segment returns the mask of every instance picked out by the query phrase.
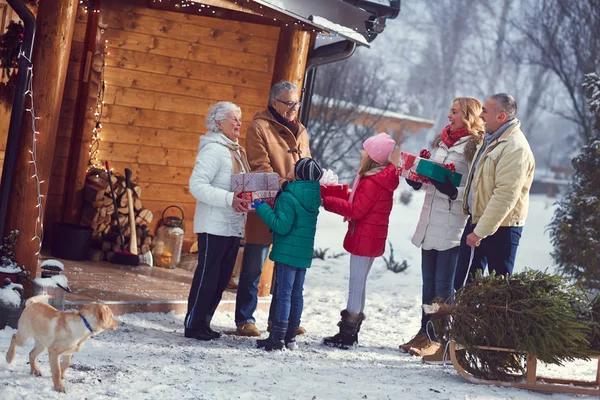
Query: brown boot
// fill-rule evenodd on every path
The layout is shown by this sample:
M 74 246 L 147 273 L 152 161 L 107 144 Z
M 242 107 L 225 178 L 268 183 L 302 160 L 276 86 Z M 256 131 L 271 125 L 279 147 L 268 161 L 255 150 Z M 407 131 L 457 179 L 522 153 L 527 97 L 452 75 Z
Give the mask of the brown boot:
M 436 353 L 441 346 L 439 342 L 435 342 L 431 341 L 427 336 L 424 340 L 419 343 L 415 343 L 409 350 L 409 354 L 421 357 L 429 355 Z
M 411 347 L 412 347 L 419 344 L 425 342 L 423 341 L 427 339 L 427 336 L 425 332 L 421 331 L 419 331 L 414 337 L 407 342 L 399 346 L 399 348 L 400 352 L 404 353 L 408 353 Z
M 253 337 L 257 337 L 261 336 L 261 332 L 258 329 L 254 323 L 248 323 L 241 326 L 238 326 L 236 330 L 236 334 L 240 336 Z
M 445 347 L 439 346 L 436 352 L 432 354 L 423 356 L 422 361 L 427 364 L 437 365 L 444 364 L 450 362 L 450 358 L 446 351 Z

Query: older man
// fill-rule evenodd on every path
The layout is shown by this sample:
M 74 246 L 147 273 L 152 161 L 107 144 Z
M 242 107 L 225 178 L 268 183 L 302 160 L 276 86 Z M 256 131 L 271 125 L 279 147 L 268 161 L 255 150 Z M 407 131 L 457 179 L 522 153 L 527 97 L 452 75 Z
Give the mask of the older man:
M 486 132 L 485 139 L 476 154 L 469 173 L 465 190 L 464 212 L 470 216 L 463 234 L 454 285 L 457 290 L 466 282 L 466 277 L 488 266 L 490 273 L 494 270 L 496 274 L 512 274 L 519 242 L 528 211 L 529 199 L 529 192 L 533 179 L 535 164 L 534 157 L 527 140 L 520 128 L 520 121 L 516 118 L 517 106 L 515 99 L 510 94 L 500 93 L 492 96 L 484 103 L 481 118 L 485 122 Z
M 252 172 L 277 172 L 280 184 L 287 180 L 294 170 L 295 163 L 302 157 L 310 157 L 309 140 L 306 129 L 297 119 L 300 100 L 297 86 L 287 81 L 283 81 L 274 85 L 270 92 L 268 109 L 256 114 L 247 129 L 246 142 L 246 151 Z M 260 336 L 261 332 L 256 328 L 254 315 L 257 305 L 258 285 L 263 266 L 272 240 L 272 235 L 267 227 L 255 213 L 249 213 L 246 228 L 246 243 L 237 293 L 235 319 L 238 334 L 245 336 Z M 302 327 L 299 333 L 304 333 Z M 276 299 L 271 300 L 274 305 Z

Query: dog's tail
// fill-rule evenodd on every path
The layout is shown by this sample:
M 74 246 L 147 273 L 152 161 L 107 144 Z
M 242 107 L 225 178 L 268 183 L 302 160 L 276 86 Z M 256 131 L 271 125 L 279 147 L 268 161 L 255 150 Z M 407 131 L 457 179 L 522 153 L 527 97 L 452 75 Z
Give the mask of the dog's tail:
M 51 300 L 52 296 L 50 295 L 37 295 L 27 299 L 25 306 L 26 307 L 30 306 L 31 304 L 38 303 L 47 303 L 50 298 Z

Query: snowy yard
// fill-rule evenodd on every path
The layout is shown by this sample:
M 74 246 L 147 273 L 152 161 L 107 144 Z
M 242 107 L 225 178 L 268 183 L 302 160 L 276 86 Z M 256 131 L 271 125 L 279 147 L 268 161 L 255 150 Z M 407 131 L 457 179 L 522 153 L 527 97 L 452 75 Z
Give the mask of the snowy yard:
M 255 348 L 255 339 L 227 335 L 213 342 L 201 342 L 183 338 L 183 317 L 170 314 L 132 314 L 119 317 L 120 327 L 114 332 L 106 332 L 88 340 L 81 352 L 74 355 L 72 368 L 67 371 L 65 382 L 68 392 L 64 395 L 53 392 L 47 353 L 40 356 L 40 364 L 44 378 L 30 376 L 27 355 L 30 348 L 20 348 L 12 365 L 0 359 L 0 399 L 179 399 L 428 399 L 566 399 L 574 396 L 540 394 L 521 390 L 467 384 L 451 366 L 426 366 L 417 358 L 399 353 L 398 346 L 417 332 L 420 316 L 420 250 L 409 244 L 423 199 L 417 195 L 408 207 L 399 204 L 394 208 L 390 237 L 397 259 L 407 259 L 410 266 L 406 273 L 396 274 L 386 269 L 382 260 L 378 259 L 369 278 L 366 313 L 367 317 L 360 335 L 361 347 L 351 352 L 320 346 L 322 336 L 335 333 L 340 310 L 345 306 L 348 274 L 348 256 L 315 262 L 307 274 L 303 325 L 308 329 L 308 335 L 299 338 L 299 350 L 268 353 Z M 552 215 L 552 202 L 542 197 L 533 197 L 530 212 L 517 258 L 517 271 L 527 267 L 552 270 L 549 239 L 544 230 Z M 341 252 L 345 226 L 339 217 L 323 212 L 319 220 L 317 248 L 329 248 L 328 255 Z M 594 362 L 576 362 L 563 367 L 542 368 L 543 374 L 591 380 L 595 378 Z M 232 312 L 215 315 L 213 328 L 226 331 L 234 329 Z M 0 349 L 4 355 L 14 329 L 0 330 Z M 267 314 L 258 312 L 258 328 L 266 328 Z

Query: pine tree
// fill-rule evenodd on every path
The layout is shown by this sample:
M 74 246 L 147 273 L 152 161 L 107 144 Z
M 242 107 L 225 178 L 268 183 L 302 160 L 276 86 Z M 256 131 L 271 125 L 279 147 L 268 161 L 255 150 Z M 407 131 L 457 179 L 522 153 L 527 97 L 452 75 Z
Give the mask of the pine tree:
M 598 139 L 600 126 L 600 78 L 595 74 L 587 74 L 584 80 L 584 90 L 589 100 L 590 109 L 596 118 L 596 138 L 592 140 L 572 162 L 575 172 L 568 194 L 559 203 L 550 226 L 551 237 L 554 248 L 552 255 L 560 270 L 564 274 L 580 281 L 584 287 L 600 291 L 600 139 Z

